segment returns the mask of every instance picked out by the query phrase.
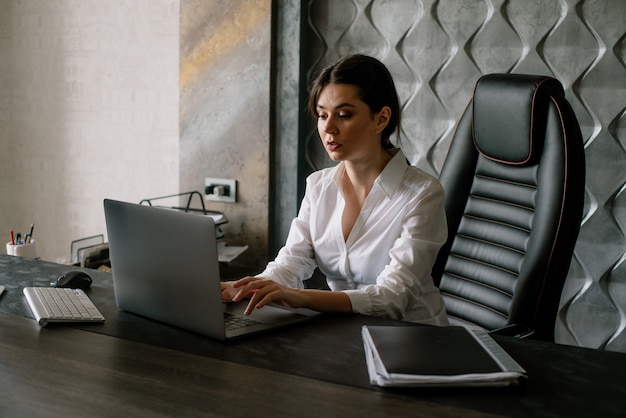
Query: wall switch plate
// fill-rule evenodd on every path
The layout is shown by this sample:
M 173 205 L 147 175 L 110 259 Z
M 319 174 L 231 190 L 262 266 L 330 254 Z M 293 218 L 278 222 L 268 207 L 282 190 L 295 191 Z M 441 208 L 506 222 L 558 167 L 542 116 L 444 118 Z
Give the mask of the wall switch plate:
M 236 192 L 237 184 L 236 180 L 232 179 L 209 178 L 205 178 L 205 199 L 211 201 L 227 202 L 232 203 L 236 202 Z

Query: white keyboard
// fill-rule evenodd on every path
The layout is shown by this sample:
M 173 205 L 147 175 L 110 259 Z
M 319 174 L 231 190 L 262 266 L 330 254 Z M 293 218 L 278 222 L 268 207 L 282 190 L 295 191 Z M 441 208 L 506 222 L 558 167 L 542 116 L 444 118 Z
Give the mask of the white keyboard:
M 39 325 L 44 326 L 51 322 L 102 322 L 106 319 L 99 311 L 83 290 L 77 289 L 46 287 L 25 287 L 23 291 L 29 306 Z

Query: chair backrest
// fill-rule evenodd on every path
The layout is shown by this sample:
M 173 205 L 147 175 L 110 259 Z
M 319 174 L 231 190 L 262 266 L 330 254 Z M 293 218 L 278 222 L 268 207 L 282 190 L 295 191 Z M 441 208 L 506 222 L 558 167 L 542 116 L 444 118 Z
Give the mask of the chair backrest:
M 554 328 L 562 290 L 569 268 L 582 217 L 584 201 L 585 167 L 584 150 L 580 128 L 559 81 L 551 77 L 513 74 L 490 74 L 480 78 L 476 85 L 473 97 L 459 122 L 439 178 L 446 192 L 446 207 L 449 230 L 448 241 L 440 251 L 432 276 L 442 292 L 451 324 L 471 323 L 492 330 L 516 323 L 535 330 L 534 338 L 554 342 Z

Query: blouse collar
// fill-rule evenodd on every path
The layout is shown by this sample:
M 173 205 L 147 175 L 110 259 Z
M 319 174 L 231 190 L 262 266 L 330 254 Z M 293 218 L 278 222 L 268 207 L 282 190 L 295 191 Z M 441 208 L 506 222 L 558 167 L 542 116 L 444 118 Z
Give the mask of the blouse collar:
M 386 165 L 381 173 L 375 181 L 385 194 L 387 198 L 391 198 L 402 181 L 405 171 L 409 165 L 405 156 L 400 148 L 395 148 L 388 151 L 392 156 L 391 160 Z M 333 174 L 332 179 L 336 186 L 341 190 L 341 182 L 345 169 L 344 162 L 342 162 L 337 165 Z

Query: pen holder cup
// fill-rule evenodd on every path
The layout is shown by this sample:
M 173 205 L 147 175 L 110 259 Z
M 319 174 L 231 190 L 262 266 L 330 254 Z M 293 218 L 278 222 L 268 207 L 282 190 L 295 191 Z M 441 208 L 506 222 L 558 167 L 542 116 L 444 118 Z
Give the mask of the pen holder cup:
M 6 251 L 8 255 L 18 256 L 22 257 L 33 258 L 37 258 L 37 254 L 36 243 L 33 239 L 32 241 L 26 244 L 19 245 L 15 245 L 10 242 L 6 242 Z

